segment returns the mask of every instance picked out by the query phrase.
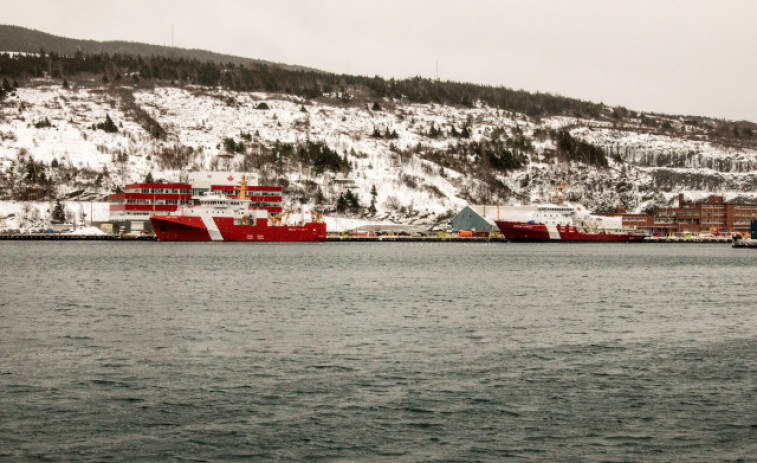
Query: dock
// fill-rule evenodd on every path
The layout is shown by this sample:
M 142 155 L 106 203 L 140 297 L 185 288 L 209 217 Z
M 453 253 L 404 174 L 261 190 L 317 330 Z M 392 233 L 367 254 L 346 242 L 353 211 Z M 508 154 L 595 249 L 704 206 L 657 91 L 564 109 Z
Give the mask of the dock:
M 349 236 L 333 235 L 326 238 L 326 242 L 429 242 L 445 242 L 468 243 L 508 242 L 506 238 L 500 236 L 494 237 L 481 237 L 435 236 L 403 236 L 399 235 L 377 236 Z
M 422 235 L 407 236 L 403 235 L 357 236 L 335 234 L 327 235 L 326 242 L 394 242 L 417 243 L 505 243 L 509 240 L 500 235 L 492 236 Z M 156 241 L 156 237 L 150 234 L 146 235 L 129 234 L 119 235 L 106 234 L 100 235 L 80 235 L 60 233 L 15 233 L 13 234 L 0 234 L 0 240 L 7 240 L 22 241 L 26 240 L 45 241 Z M 732 243 L 733 248 L 757 248 L 757 240 L 742 239 L 733 241 L 730 237 L 721 236 L 719 237 L 692 237 L 688 238 L 676 237 L 649 237 L 640 243 L 690 244 L 703 243 L 718 243 L 725 244 Z M 560 241 L 553 241 L 554 244 Z
M 693 243 L 719 243 L 726 244 L 731 242 L 731 236 L 692 236 L 688 237 L 668 236 L 664 237 L 647 237 L 643 242 L 650 243 L 676 243 L 680 244 Z
M 732 247 L 735 248 L 750 248 L 757 249 L 757 239 L 734 239 L 732 243 Z
M 4 234 L 0 235 L 0 240 L 9 240 L 20 241 L 24 240 L 47 241 L 131 241 L 137 240 L 142 241 L 155 241 L 154 235 L 142 236 L 119 236 L 107 234 L 101 235 L 81 235 L 54 233 L 18 233 L 16 234 Z

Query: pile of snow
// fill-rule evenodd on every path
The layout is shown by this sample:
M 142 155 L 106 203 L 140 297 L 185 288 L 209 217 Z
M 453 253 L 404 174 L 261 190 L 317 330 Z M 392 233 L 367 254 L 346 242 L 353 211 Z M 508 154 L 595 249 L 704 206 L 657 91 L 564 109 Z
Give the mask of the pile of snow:
M 87 227 L 78 228 L 74 230 L 63 233 L 67 235 L 86 236 L 96 236 L 107 235 L 101 229 L 93 226 L 85 226 Z
M 31 229 L 46 228 L 50 226 L 52 213 L 55 203 L 50 201 L 0 201 L 0 229 Z M 67 222 L 81 224 L 96 222 L 104 222 L 109 220 L 109 204 L 105 202 L 75 201 L 61 201 L 61 205 L 66 216 Z
M 326 224 L 327 228 L 327 232 L 331 233 L 334 232 L 347 232 L 355 230 L 356 228 L 368 225 L 388 225 L 392 224 L 391 222 L 366 220 L 362 219 L 356 219 L 341 217 L 324 216 L 323 220 Z

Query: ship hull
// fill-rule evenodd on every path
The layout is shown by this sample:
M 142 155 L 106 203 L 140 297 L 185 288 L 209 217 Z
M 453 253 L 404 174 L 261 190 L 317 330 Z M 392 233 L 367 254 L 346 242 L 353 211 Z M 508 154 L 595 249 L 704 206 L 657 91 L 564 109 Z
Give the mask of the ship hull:
M 643 241 L 644 235 L 623 232 L 598 232 L 594 233 L 581 230 L 571 225 L 549 225 L 542 223 L 497 221 L 496 224 L 505 238 L 511 241 L 538 242 L 552 241 L 557 242 L 634 242 Z
M 235 224 L 233 218 L 225 217 L 204 218 L 197 216 L 152 216 L 150 220 L 158 240 L 165 241 L 224 241 L 247 242 L 302 242 L 325 241 L 326 237 L 326 225 L 322 223 L 309 223 L 299 226 L 270 226 L 265 223 L 253 225 Z

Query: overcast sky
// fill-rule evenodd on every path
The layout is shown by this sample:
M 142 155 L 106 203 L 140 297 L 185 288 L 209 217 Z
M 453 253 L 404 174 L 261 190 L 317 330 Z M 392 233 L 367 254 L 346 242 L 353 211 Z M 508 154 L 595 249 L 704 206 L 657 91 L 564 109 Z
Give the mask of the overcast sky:
M 99 40 L 124 40 L 166 45 L 194 48 L 311 67 L 333 72 L 400 78 L 416 76 L 435 77 L 438 69 L 439 78 L 559 94 L 639 110 L 757 121 L 757 0 L 522 0 L 518 1 L 434 0 L 267 0 L 131 0 L 118 2 L 105 0 L 4 0 L 2 22 L 73 38 Z

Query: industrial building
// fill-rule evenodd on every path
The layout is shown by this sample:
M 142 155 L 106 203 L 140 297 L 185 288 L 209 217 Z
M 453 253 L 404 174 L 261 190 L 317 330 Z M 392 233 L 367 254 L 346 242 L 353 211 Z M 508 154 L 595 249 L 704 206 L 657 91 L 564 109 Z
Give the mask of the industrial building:
M 679 194 L 677 207 L 661 208 L 654 214 L 621 214 L 624 227 L 635 228 L 646 231 L 655 235 L 670 235 L 682 233 L 712 233 L 717 234 L 734 233 L 749 235 L 751 221 L 757 219 L 757 204 L 746 204 L 725 202 L 722 196 L 710 196 L 703 202 L 694 203 L 685 201 L 684 194 Z
M 498 231 L 498 228 L 494 222 L 497 218 L 497 205 L 468 205 L 452 218 L 451 223 L 452 229 L 458 231 L 484 231 L 489 232 L 494 231 Z
M 495 223 L 496 220 L 519 221 L 527 221 L 531 219 L 533 215 L 537 210 L 536 206 L 513 206 L 491 205 L 468 205 L 459 212 L 451 221 L 451 226 L 453 230 L 460 231 L 485 232 L 498 232 L 499 230 Z

